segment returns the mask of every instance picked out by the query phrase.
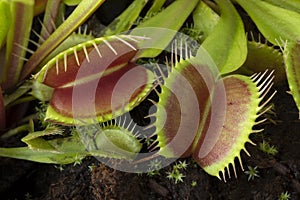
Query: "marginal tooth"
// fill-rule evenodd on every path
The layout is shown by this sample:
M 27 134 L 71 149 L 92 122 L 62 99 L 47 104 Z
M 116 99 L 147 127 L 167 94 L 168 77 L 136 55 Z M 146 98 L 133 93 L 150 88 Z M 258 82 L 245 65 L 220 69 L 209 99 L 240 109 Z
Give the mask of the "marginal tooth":
M 167 68 L 168 76 L 170 74 L 172 70 L 172 66 L 169 65 L 169 61 L 167 57 L 165 57 L 166 62 L 165 60 L 166 66 L 166 70 Z M 172 57 L 172 54 L 171 55 Z
M 257 85 L 259 84 L 264 77 L 268 71 L 268 69 L 264 71 L 264 73 L 259 76 L 258 80 L 255 81 Z
M 138 38 L 137 37 L 138 36 L 134 37 L 136 36 L 126 35 L 122 35 L 122 37 L 124 37 L 131 40 L 131 41 L 136 42 L 140 42 L 137 40 L 138 39 L 140 38 Z M 137 39 L 136 39 L 135 38 L 137 38 Z
M 223 179 L 226 184 L 225 170 L 224 172 L 224 170 L 220 173 L 222 173 Z
M 14 53 L 12 53 L 12 55 L 24 61 L 28 61 L 29 59 L 26 58 L 18 55 Z
M 158 96 L 160 94 L 156 88 L 155 86 L 153 89 Z
M 103 41 L 112 51 L 115 55 L 118 55 L 117 52 L 111 45 L 108 41 L 104 40 Z
M 256 145 L 252 140 L 248 139 L 248 141 L 251 145 L 256 146 Z
M 59 72 L 58 61 L 58 57 L 56 57 L 56 73 L 58 76 Z
M 235 177 L 236 178 L 237 178 L 236 167 L 235 168 L 235 163 L 233 161 L 232 165 Z
M 266 119 L 266 118 L 259 121 L 255 122 L 255 124 L 253 125 L 258 125 L 265 122 L 266 121 L 268 120 Z
M 148 99 L 153 105 L 157 105 L 157 102 L 153 101 L 155 100 L 149 99 Z
M 152 113 L 154 114 L 150 114 L 144 117 L 145 118 L 149 118 L 157 116 L 156 115 L 156 113 Z
M 152 142 L 147 148 L 149 151 L 156 149 L 158 146 L 156 145 L 158 145 L 157 141 Z
M 243 148 L 244 152 L 250 157 L 251 156 L 250 153 L 245 149 L 247 148 Z
M 144 132 L 145 131 L 154 127 L 155 127 L 155 123 L 153 123 L 143 128 Z
M 272 95 L 258 108 L 261 109 L 267 105 L 275 95 L 277 92 L 278 91 L 274 91 Z M 266 94 L 266 93 L 261 97 L 264 98 Z
M 221 179 L 220 174 L 221 173 L 220 171 L 218 175 L 215 176 L 221 181 L 222 181 L 222 177 Z
M 271 105 L 269 106 L 262 111 L 260 111 L 260 112 L 257 117 L 260 117 L 270 110 L 273 106 L 274 105 Z M 263 107 L 260 109 L 261 110 L 263 108 Z
M 270 82 L 267 83 L 270 85 L 265 85 L 265 87 L 261 90 L 259 92 L 261 96 L 262 94 L 262 98 L 264 98 L 264 97 L 270 90 L 274 84 L 271 79 Z
M 46 39 L 44 38 L 38 33 L 34 30 L 31 31 L 33 32 L 35 36 L 37 36 L 40 41 L 45 42 Z
M 76 62 L 79 68 L 80 64 L 77 52 L 75 48 L 73 50 Z
M 136 51 L 137 49 L 132 45 L 128 42 L 117 36 L 112 36 L 122 42 L 129 47 Z
M 229 164 L 227 168 L 226 166 L 226 169 L 228 174 L 229 180 L 231 178 L 230 169 L 229 167 L 231 166 Z
M 252 130 L 252 133 L 259 133 L 263 131 L 265 129 L 261 129 L 257 130 Z
M 179 63 L 177 52 L 178 48 L 177 44 L 177 40 L 175 40 L 175 53 L 174 51 L 175 55 L 175 64 L 176 66 L 178 62 Z
M 269 73 L 271 74 L 265 79 L 263 83 L 262 83 L 258 86 L 257 87 L 259 88 L 260 92 L 260 94 L 263 94 L 266 89 L 267 87 L 268 89 L 268 87 L 273 85 L 272 82 L 274 78 L 274 76 L 269 76 L 273 74 Z
M 118 118 L 116 120 L 116 122 L 117 126 L 121 127 L 121 121 L 122 115 L 121 117 L 120 115 L 119 120 L 117 120 Z
M 85 45 L 83 45 L 83 49 L 86 57 L 87 62 L 89 63 L 90 61 L 90 59 Z
M 188 54 L 188 47 L 186 41 L 185 44 L 185 58 L 188 59 L 190 58 Z
M 28 40 L 28 41 L 36 46 L 36 47 L 40 47 L 41 45 L 33 40 L 29 39 Z
M 17 43 L 14 43 L 14 45 L 26 51 L 27 52 L 31 53 L 32 54 L 36 53 L 32 50 Z
M 152 39 L 149 37 L 142 36 L 128 35 L 122 35 L 122 37 L 129 39 L 135 42 L 139 42 L 139 40 L 143 40 Z
M 126 128 L 128 131 L 130 127 L 133 122 L 133 120 L 130 120 L 129 124 L 128 124 Z M 131 130 L 132 130 L 132 129 L 131 128 Z
M 141 136 L 142 135 L 138 132 L 134 133 L 133 132 L 133 136 L 137 138 L 140 138 Z M 142 139 L 139 139 L 140 142 Z
M 180 43 L 180 59 L 182 59 L 183 55 L 183 42 L 181 38 Z
M 250 78 L 251 78 L 253 82 L 257 82 L 256 81 L 259 76 L 260 78 L 261 72 L 253 74 Z
M 87 32 L 88 28 L 89 27 L 85 26 L 83 32 L 84 35 L 87 35 Z
M 43 83 L 45 81 L 47 73 L 48 73 L 49 68 L 49 64 L 47 63 L 45 72 L 44 73 L 42 81 Z M 39 71 L 39 73 L 40 73 L 40 72 Z
M 163 72 L 160 66 L 158 65 L 160 64 L 156 64 L 156 68 L 160 71 L 159 72 L 165 81 L 166 77 Z
M 38 18 L 38 21 L 42 27 L 43 30 L 45 31 L 47 39 L 50 35 L 51 35 L 49 31 L 43 22 Z
M 123 122 L 122 127 L 125 127 L 126 117 L 125 115 Z
M 66 73 L 67 69 L 67 55 L 68 54 L 64 53 L 64 70 Z
M 101 59 L 102 57 L 101 53 L 95 41 L 92 42 L 92 43 L 97 52 L 97 54 L 98 54 Z
M 242 171 L 244 171 L 244 169 L 242 161 L 240 156 L 238 156 L 238 158 Z
M 52 17 L 50 21 L 50 22 L 54 31 L 58 28 L 57 27 L 54 20 L 53 19 Z

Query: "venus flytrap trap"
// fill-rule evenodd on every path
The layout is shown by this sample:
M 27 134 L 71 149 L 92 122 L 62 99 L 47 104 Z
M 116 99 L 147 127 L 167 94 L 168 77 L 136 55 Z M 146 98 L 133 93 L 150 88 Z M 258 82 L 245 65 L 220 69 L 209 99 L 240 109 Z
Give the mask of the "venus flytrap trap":
M 87 119 L 97 115 L 99 121 L 106 121 L 118 116 L 124 112 L 131 110 L 135 106 L 148 94 L 151 88 L 154 78 L 146 69 L 138 66 L 130 61 L 136 54 L 138 41 L 148 39 L 143 37 L 121 35 L 119 36 L 112 36 L 105 38 L 99 38 L 80 44 L 62 52 L 48 62 L 35 77 L 36 80 L 54 89 L 50 103 L 46 115 L 46 119 L 65 124 L 74 124 L 73 115 L 76 112 L 77 117 L 81 117 Z M 121 77 L 130 72 L 130 70 L 135 70 L 134 74 L 132 73 L 135 77 L 127 77 L 127 83 L 132 83 L 121 89 L 120 94 L 116 93 L 115 99 L 119 101 L 112 104 L 114 94 L 112 89 L 116 87 Z M 71 103 L 76 91 L 83 91 L 87 92 L 76 96 L 77 105 L 82 107 L 74 112 L 74 105 Z M 89 109 L 89 103 L 90 95 L 95 95 L 95 104 L 98 105 L 94 111 Z M 131 98 L 128 107 L 123 107 L 124 100 Z M 137 92 L 130 97 L 131 92 L 137 88 Z M 95 91 L 90 90 L 96 86 Z M 134 78 L 136 81 L 129 81 Z
M 249 138 L 250 132 L 258 132 L 251 128 L 265 120 L 256 121 L 260 116 L 270 108 L 266 106 L 275 94 L 275 92 L 268 97 L 267 95 L 271 88 L 273 79 L 272 72 L 268 74 L 267 71 L 261 74 L 256 74 L 251 77 L 236 75 L 232 75 L 225 77 L 220 80 L 214 78 L 208 67 L 201 62 L 199 58 L 188 55 L 184 60 L 183 56 L 184 49 L 180 51 L 179 60 L 175 55 L 171 61 L 171 66 L 167 66 L 168 70 L 168 75 L 160 74 L 164 81 L 157 79 L 162 91 L 158 93 L 159 101 L 153 103 L 157 108 L 157 112 L 151 115 L 157 119 L 152 125 L 156 128 L 157 140 L 152 144 L 154 150 L 159 146 L 159 150 L 155 154 L 167 157 L 183 157 L 192 156 L 203 169 L 208 173 L 217 177 L 226 181 L 225 169 L 230 177 L 230 166 L 231 164 L 236 177 L 236 173 L 234 161 L 237 157 L 242 165 L 239 152 L 243 150 L 249 155 L 244 146 L 246 142 L 252 143 Z M 213 112 L 213 109 L 221 107 L 226 102 L 225 110 L 218 109 Z M 226 99 L 222 99 L 224 94 L 222 88 L 223 83 L 226 94 Z M 196 111 L 200 110 L 201 119 Z M 173 51 L 178 48 L 173 46 Z M 179 88 L 185 88 L 184 92 Z M 193 85 L 190 89 L 188 84 Z M 185 116 L 185 118 L 180 118 L 180 116 Z M 217 121 L 215 116 L 219 116 Z

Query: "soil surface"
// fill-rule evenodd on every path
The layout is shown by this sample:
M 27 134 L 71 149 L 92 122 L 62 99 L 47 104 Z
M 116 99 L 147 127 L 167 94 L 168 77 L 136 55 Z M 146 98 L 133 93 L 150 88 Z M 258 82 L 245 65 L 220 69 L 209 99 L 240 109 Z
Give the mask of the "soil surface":
M 186 161 L 188 165 L 187 169 L 181 171 L 184 176 L 183 181 L 176 184 L 167 178 L 167 173 L 171 171 L 174 164 L 160 170 L 158 174 L 138 174 L 121 172 L 108 167 L 101 163 L 96 158 L 87 158 L 79 165 L 69 165 L 63 166 L 63 170 L 57 166 L 45 164 L 41 164 L 19 160 L 4 158 L 0 158 L 0 189 L 1 199 L 97 199 L 209 199 L 249 199 L 258 200 L 264 199 L 273 200 L 278 199 L 280 194 L 286 192 L 290 194 L 291 199 L 300 199 L 300 123 L 296 107 L 291 96 L 285 92 L 288 90 L 287 86 L 281 86 L 277 88 L 278 92 L 273 101 L 275 105 L 277 116 L 271 116 L 272 120 L 276 122 L 275 124 L 269 121 L 259 127 L 265 130 L 261 133 L 251 135 L 251 139 L 258 144 L 264 140 L 275 146 L 279 152 L 274 156 L 269 155 L 259 150 L 258 146 L 247 144 L 246 146 L 252 157 L 249 157 L 242 151 L 243 167 L 248 171 L 248 166 L 257 167 L 259 177 L 256 177 L 252 180 L 248 180 L 248 176 L 242 171 L 237 161 L 236 164 L 238 178 L 228 178 L 226 183 L 205 173 L 192 159 L 180 159 L 181 162 Z

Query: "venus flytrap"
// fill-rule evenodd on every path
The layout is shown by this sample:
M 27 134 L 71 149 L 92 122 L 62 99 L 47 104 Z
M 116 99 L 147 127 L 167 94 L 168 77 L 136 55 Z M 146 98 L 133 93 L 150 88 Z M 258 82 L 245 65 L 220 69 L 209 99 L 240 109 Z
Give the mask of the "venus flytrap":
M 242 20 L 235 8 L 230 1 L 217 1 L 221 16 L 214 14 L 205 2 L 179 0 L 174 2 L 167 7 L 163 7 L 164 1 L 154 1 L 148 13 L 161 11 L 156 15 L 145 14 L 149 17 L 131 31 L 129 35 L 118 32 L 129 31 L 147 1 L 136 0 L 106 29 L 102 31 L 103 37 L 95 38 L 88 36 L 84 39 L 75 37 L 73 43 L 65 45 L 64 40 L 104 1 L 63 1 L 68 4 L 79 3 L 76 9 L 66 21 L 53 32 L 29 59 L 24 66 L 21 79 L 28 77 L 35 69 L 39 69 L 31 81 L 26 82 L 13 93 L 8 95 L 4 92 L 0 114 L 3 119 L 3 107 L 11 105 L 28 94 L 43 102 L 47 111 L 41 120 L 48 120 L 41 131 L 31 131 L 21 140 L 28 146 L 15 148 L 0 148 L 0 156 L 9 157 L 47 163 L 65 164 L 79 162 L 88 156 L 134 160 L 144 145 L 149 146 L 155 156 L 170 158 L 191 157 L 209 174 L 224 180 L 231 175 L 231 169 L 236 177 L 235 159 L 239 160 L 243 169 L 240 152 L 245 150 L 245 143 L 252 143 L 248 135 L 260 131 L 253 128 L 264 121 L 263 116 L 271 107 L 267 105 L 274 95 L 272 91 L 273 72 L 269 65 L 282 67 L 282 60 L 284 59 L 291 89 L 297 103 L 300 98 L 297 84 L 299 77 L 299 43 L 295 43 L 296 35 L 291 27 L 299 22 L 296 12 L 270 5 L 261 1 L 236 0 L 249 14 L 260 29 L 263 35 L 274 44 L 281 39 L 293 39 L 284 50 L 283 55 L 273 47 L 251 41 L 247 42 Z M 145 145 L 135 131 L 128 126 L 124 126 L 127 122 L 119 117 L 140 104 L 152 89 L 156 91 L 159 98 L 157 102 L 152 101 L 158 110 L 150 116 L 157 119 L 150 125 L 156 129 L 151 136 L 146 138 Z M 203 31 L 205 37 L 201 49 L 191 50 L 184 47 L 189 45 L 178 39 L 167 54 L 166 69 L 157 64 L 156 75 L 141 64 L 138 59 L 143 58 L 159 59 L 158 57 L 171 42 L 178 31 L 192 13 L 196 32 Z M 184 175 L 179 171 L 187 166 L 183 162 L 176 165 L 168 176 L 176 182 L 182 182 Z M 118 81 L 130 71 L 137 70 L 116 93 L 112 94 Z M 242 65 L 252 76 L 238 75 L 236 70 Z M 213 66 L 202 52 L 204 47 L 218 66 Z M 265 59 L 257 65 L 253 63 L 255 58 Z M 208 23 L 198 24 L 204 15 Z M 291 11 L 295 19 L 290 20 L 288 15 Z M 154 169 L 159 168 L 159 163 L 152 163 Z M 262 21 L 265 16 L 273 16 L 267 21 Z M 93 86 L 96 94 L 88 93 Z M 280 18 L 279 24 L 284 25 L 280 27 L 274 22 Z M 93 94 L 95 103 L 88 100 Z M 116 100 L 112 105 L 111 100 L 115 94 Z M 124 96 L 128 98 L 128 102 L 123 103 Z M 89 105 L 94 105 L 95 109 L 91 111 Z M 167 33 L 161 30 L 172 29 Z M 253 64 L 260 68 L 252 69 Z M 252 12 L 258 8 L 259 13 Z M 122 150 L 117 152 L 115 146 Z M 77 130 L 73 125 L 79 125 Z

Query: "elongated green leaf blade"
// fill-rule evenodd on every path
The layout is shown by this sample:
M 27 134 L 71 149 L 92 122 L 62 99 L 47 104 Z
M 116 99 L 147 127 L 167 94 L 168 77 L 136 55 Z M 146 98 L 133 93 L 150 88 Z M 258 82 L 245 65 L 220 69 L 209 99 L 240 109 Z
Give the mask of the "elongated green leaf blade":
M 69 164 L 74 162 L 77 160 L 84 158 L 84 155 L 81 155 L 79 152 L 75 153 L 74 152 L 70 153 L 51 152 L 47 151 L 38 151 L 31 149 L 28 147 L 18 147 L 16 148 L 0 148 L 0 156 L 4 157 L 8 157 L 17 159 L 21 159 L 31 161 L 43 163 L 62 164 Z
M 274 5 L 280 7 L 300 13 L 300 1 L 298 0 L 262 0 L 264 1 Z
M 6 54 L 4 71 L 2 79 L 2 84 L 3 88 L 12 88 L 18 83 L 21 71 L 22 71 L 23 65 L 30 34 L 34 11 L 33 12 L 34 4 L 34 0 L 22 1 L 15 0 L 10 2 L 10 6 L 11 14 L 10 18 L 11 22 L 8 33 L 7 37 L 6 48 Z
M 206 49 L 215 62 L 221 74 L 225 74 L 233 71 L 240 67 L 246 59 L 247 53 L 247 42 L 245 34 L 244 29 L 243 23 L 239 15 L 229 0 L 219 0 L 217 1 L 221 11 L 221 15 L 220 19 L 218 23 L 203 43 L 202 46 L 205 50 Z
M 44 14 L 43 24 L 42 29 L 40 34 L 41 40 L 40 38 L 40 43 L 42 43 L 42 40 L 45 40 L 51 35 L 55 28 L 53 25 L 57 18 L 59 9 L 61 2 L 61 0 L 58 0 L 54 1 L 47 1 L 46 10 Z
M 150 16 L 154 13 L 156 13 L 160 11 L 166 1 L 167 0 L 154 0 L 152 5 L 151 7 L 147 12 L 146 17 L 149 16 Z
M 197 4 L 199 0 L 190 0 L 188 4 L 185 0 L 179 0 L 174 2 L 161 12 L 155 16 L 147 20 L 141 24 L 135 29 L 130 33 L 134 35 L 139 35 L 148 37 L 152 40 L 145 41 L 141 46 L 146 48 L 139 51 L 135 58 L 136 59 L 143 57 L 155 57 L 160 54 L 169 43 L 183 24 L 187 18 L 191 13 Z
M 107 36 L 119 34 L 122 32 L 129 30 L 130 28 L 138 17 L 140 13 L 148 1 L 149 0 L 136 0 L 131 3 L 131 4 L 126 10 L 122 12 L 120 16 L 118 17 L 110 24 L 99 34 L 102 36 Z
M 236 0 L 246 11 L 250 16 L 266 39 L 275 45 L 282 45 L 280 41 L 294 41 L 300 39 L 300 14 L 296 12 L 279 7 L 273 5 L 266 2 L 261 1 L 257 0 Z
M 11 21 L 10 14 L 10 10 L 9 3 L 6 1 L 0 1 L 0 23 L 1 21 L 0 28 L 0 48 L 2 47 L 5 41 L 9 28 Z
M 209 6 L 202 1 L 200 1 L 197 6 L 193 13 L 194 28 L 202 32 L 201 42 L 202 41 L 204 41 L 212 31 L 216 25 L 219 21 L 219 15 L 212 10 Z

